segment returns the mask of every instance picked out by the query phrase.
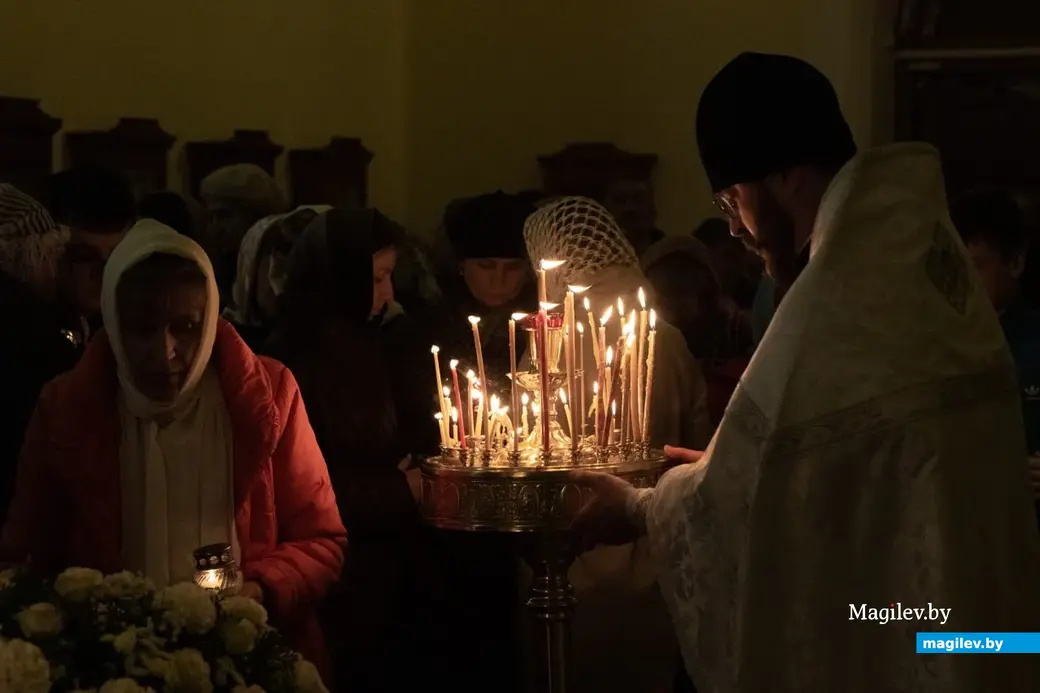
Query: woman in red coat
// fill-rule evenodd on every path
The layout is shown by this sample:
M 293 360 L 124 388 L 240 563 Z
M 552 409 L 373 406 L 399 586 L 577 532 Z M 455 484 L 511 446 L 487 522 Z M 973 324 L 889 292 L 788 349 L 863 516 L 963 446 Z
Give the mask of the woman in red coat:
M 105 330 L 92 340 L 78 366 L 44 388 L 26 435 L 13 504 L 0 541 L 3 560 L 26 561 L 47 572 L 75 565 L 111 572 L 127 569 L 142 572 L 159 586 L 193 579 L 193 550 L 211 543 L 230 543 L 246 580 L 242 594 L 262 601 L 302 655 L 327 672 L 327 660 L 313 608 L 341 574 L 345 536 L 326 468 L 292 374 L 279 362 L 252 354 L 230 325 L 218 318 L 218 295 L 211 264 L 198 244 L 157 222 L 142 219 L 115 250 L 104 271 L 102 306 Z

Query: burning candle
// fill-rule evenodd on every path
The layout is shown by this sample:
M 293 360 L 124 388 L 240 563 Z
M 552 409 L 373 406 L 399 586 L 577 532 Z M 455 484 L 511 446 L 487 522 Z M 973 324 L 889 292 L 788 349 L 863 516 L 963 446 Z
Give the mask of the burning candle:
M 552 409 L 549 403 L 549 369 L 548 338 L 548 321 L 547 308 L 550 304 L 542 302 L 540 306 L 536 328 L 536 347 L 538 354 L 538 358 L 540 381 L 541 414 L 539 418 L 542 432 L 542 449 L 547 455 L 551 449 L 550 424 L 550 417 L 552 413 Z
M 638 393 L 637 373 L 639 369 L 637 357 L 637 337 L 638 325 L 636 312 L 634 308 L 630 313 L 629 320 L 627 321 L 628 333 L 626 340 L 626 359 L 629 363 L 628 381 L 626 387 L 626 391 L 628 396 L 626 436 L 635 441 L 638 437 L 639 426 Z
M 526 314 L 520 313 L 514 313 L 511 317 L 508 324 L 509 334 L 510 373 L 511 401 L 511 406 L 514 412 L 518 411 L 520 407 L 520 403 L 518 399 L 519 390 L 517 380 L 516 326 L 516 322 L 526 317 Z M 518 437 L 514 435 L 513 440 L 513 451 L 517 453 L 519 444 Z
M 574 433 L 573 422 L 570 409 L 567 398 L 565 388 L 560 388 L 559 395 L 564 408 L 565 416 L 568 428 L 568 433 L 574 438 Z
M 443 385 L 439 360 L 439 347 L 434 344 L 431 348 L 435 369 L 435 374 L 438 392 L 438 399 L 439 409 L 442 415 L 442 418 L 446 418 L 447 412 L 447 407 L 441 389 Z
M 613 347 L 607 347 L 605 354 L 603 374 L 603 380 L 600 384 L 600 402 L 604 405 L 601 409 L 601 414 L 603 421 L 602 432 L 604 439 L 600 444 L 605 444 L 609 441 L 608 418 L 608 414 L 606 403 L 611 401 L 612 366 L 613 364 Z
M 433 414 L 438 423 L 438 427 L 440 432 L 441 446 L 445 448 L 449 447 L 449 439 L 447 425 L 443 413 L 439 412 Z
M 451 409 L 451 429 L 450 433 L 451 437 L 456 443 L 459 441 L 458 426 L 458 410 L 454 405 Z
M 538 299 L 540 304 L 548 302 L 546 276 L 547 271 L 555 269 L 564 264 L 564 261 L 542 259 L 539 263 L 539 267 L 537 271 L 538 293 Z
M 609 429 L 608 445 L 614 444 L 615 436 L 615 431 L 614 422 L 616 418 L 617 404 L 616 399 L 611 402 L 611 411 Z
M 636 415 L 638 439 L 641 443 L 644 439 L 642 433 L 642 423 L 645 406 L 646 351 L 648 332 L 648 313 L 646 305 L 646 298 L 644 290 L 640 287 L 637 295 L 640 306 L 636 362 L 637 366 L 636 381 L 637 404 Z
M 486 403 L 479 379 L 474 378 L 473 383 L 474 409 L 474 434 L 479 437 L 485 433 L 484 426 L 483 408 Z
M 596 443 L 598 446 L 602 442 L 600 437 L 601 427 L 600 423 L 602 410 L 599 381 L 598 380 L 593 382 L 593 397 L 594 401 L 593 406 L 595 408 L 594 419 L 594 431 Z
M 617 300 L 617 311 L 619 318 L 622 332 L 624 332 L 626 323 L 626 318 L 623 299 L 620 296 Z
M 647 355 L 645 393 L 644 397 L 645 407 L 643 412 L 642 429 L 643 441 L 650 441 L 649 433 L 650 417 L 654 377 L 655 351 L 656 323 L 656 316 L 655 311 L 651 310 L 649 314 L 649 333 L 647 347 Z
M 584 331 L 582 323 L 578 322 L 576 326 L 578 331 L 579 339 L 579 346 L 578 350 L 579 358 L 580 384 L 580 400 L 575 404 L 580 404 L 581 421 L 580 426 L 580 434 L 583 442 L 587 434 L 587 425 L 588 411 L 586 407 L 586 390 L 587 386 L 586 375 L 584 364 Z
M 599 368 L 603 367 L 607 348 L 606 335 L 606 326 L 611 318 L 613 310 L 613 306 L 608 306 L 608 307 L 600 319 L 598 333 L 599 349 L 599 353 L 602 359 L 598 364 Z
M 458 360 L 452 359 L 449 364 L 452 375 L 456 406 L 456 410 L 454 418 L 458 425 L 458 437 L 460 445 L 463 450 L 467 449 L 466 434 L 465 415 L 459 417 L 458 412 L 464 412 L 467 410 L 463 407 L 457 370 Z
M 483 422 L 486 430 L 485 437 L 485 451 L 490 451 L 491 445 L 491 437 L 489 403 L 486 396 L 488 391 L 488 386 L 484 364 L 482 348 L 479 331 L 479 326 L 480 318 L 476 316 L 469 316 L 469 322 L 471 323 L 475 345 L 479 377 L 481 383 L 481 387 L 485 394 L 485 399 L 483 400 L 483 411 L 484 415 Z
M 635 352 L 634 320 L 627 323 L 628 335 L 625 342 L 621 392 L 622 390 L 622 410 L 621 443 L 633 439 L 632 430 L 635 425 L 634 418 L 634 394 L 633 385 L 635 377 L 632 356 Z
M 577 324 L 575 300 L 575 296 L 584 293 L 588 288 L 587 286 L 568 286 L 565 303 L 565 345 L 569 361 L 569 369 L 567 383 L 568 394 L 576 408 L 580 402 L 577 392 L 578 385 L 577 374 L 578 365 L 577 348 Z M 576 418 L 571 429 L 572 452 L 577 452 L 580 441 L 580 435 L 578 427 Z M 576 414 L 580 413 L 580 410 L 575 409 Z
M 590 329 L 590 337 L 592 341 L 594 360 L 597 365 L 601 364 L 601 355 L 599 345 L 596 338 L 597 333 L 596 328 L 596 322 L 591 308 L 591 304 L 588 297 L 584 297 L 583 304 L 585 310 L 587 314 L 587 318 Z

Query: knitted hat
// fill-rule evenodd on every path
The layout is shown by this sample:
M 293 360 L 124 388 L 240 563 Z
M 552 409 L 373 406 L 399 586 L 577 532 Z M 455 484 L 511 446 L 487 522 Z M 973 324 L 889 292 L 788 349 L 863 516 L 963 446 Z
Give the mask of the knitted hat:
M 272 176 L 255 164 L 242 163 L 219 168 L 202 179 L 200 186 L 200 194 L 204 199 L 233 201 L 250 209 L 260 216 L 288 212 L 285 199 Z
M 743 52 L 727 65 L 708 83 L 701 96 L 696 117 L 696 134 L 702 162 L 714 194 L 737 183 L 754 182 L 794 166 L 812 164 L 840 167 L 855 155 L 856 148 L 851 131 L 842 114 L 836 92 L 827 77 L 805 61 L 787 56 Z
M 449 241 L 458 259 L 493 258 L 523 259 L 527 257 L 523 235 L 524 223 L 528 216 L 535 211 L 535 205 L 530 200 L 517 195 L 509 195 L 500 190 L 494 193 L 473 198 L 461 204 L 447 220 L 447 233 Z
M 33 283 L 52 280 L 56 272 L 57 262 L 68 239 L 68 231 L 58 227 L 44 207 L 38 202 L 11 185 L 0 183 L 0 270 L 22 281 Z

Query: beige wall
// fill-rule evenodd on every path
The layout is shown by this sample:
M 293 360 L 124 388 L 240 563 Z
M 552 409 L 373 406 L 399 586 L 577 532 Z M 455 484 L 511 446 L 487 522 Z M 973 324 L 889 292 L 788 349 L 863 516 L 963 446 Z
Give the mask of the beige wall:
M 878 51 L 872 0 L 657 0 L 653 2 L 581 0 L 317 0 L 132 1 L 48 0 L 0 3 L 0 94 L 42 98 L 45 110 L 64 119 L 67 129 L 108 128 L 121 116 L 155 117 L 181 140 L 224 139 L 235 128 L 268 129 L 275 141 L 287 147 L 323 145 L 333 135 L 360 137 L 376 155 L 371 166 L 371 202 L 420 231 L 432 229 L 449 199 L 499 188 L 514 189 L 538 185 L 537 155 L 554 152 L 573 141 L 611 141 L 626 149 L 659 154 L 657 177 L 662 228 L 683 233 L 711 211 L 692 133 L 698 94 L 713 73 L 740 50 L 785 51 L 811 59 L 833 78 L 861 144 L 884 138 L 877 97 Z M 175 150 L 170 172 L 179 180 L 179 152 Z

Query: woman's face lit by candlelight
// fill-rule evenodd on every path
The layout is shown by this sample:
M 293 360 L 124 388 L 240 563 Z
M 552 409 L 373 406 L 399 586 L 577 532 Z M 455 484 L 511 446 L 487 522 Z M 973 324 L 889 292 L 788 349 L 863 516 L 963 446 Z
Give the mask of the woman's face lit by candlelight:
M 394 298 L 394 290 L 392 277 L 397 261 L 397 250 L 391 247 L 380 250 L 373 254 L 373 300 L 371 313 L 373 317 L 381 314 L 386 307 Z
M 530 277 L 530 268 L 528 263 L 522 259 L 500 258 L 474 258 L 461 261 L 461 274 L 468 289 L 475 299 L 487 308 L 495 308 L 509 303 L 518 296 Z

